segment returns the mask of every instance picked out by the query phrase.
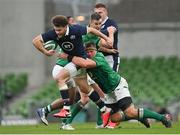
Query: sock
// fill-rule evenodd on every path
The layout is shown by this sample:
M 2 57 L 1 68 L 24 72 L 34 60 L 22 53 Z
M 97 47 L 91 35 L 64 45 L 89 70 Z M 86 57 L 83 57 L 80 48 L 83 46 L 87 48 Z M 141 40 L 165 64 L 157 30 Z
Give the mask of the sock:
M 44 107 L 45 111 L 46 114 L 51 113 L 49 112 L 53 111 L 51 105 L 46 105 L 48 106 Z
M 160 121 L 164 120 L 164 116 L 160 114 L 150 110 L 149 109 L 139 108 L 138 110 L 139 118 L 152 118 L 157 120 Z
M 101 112 L 99 108 L 97 108 L 97 125 L 102 125 L 103 123 L 101 116 Z
M 67 124 L 73 123 L 72 122 L 76 115 L 80 112 L 83 107 L 83 106 L 80 101 L 79 102 L 75 104 L 71 110 L 71 117 L 69 118 L 67 118 L 66 123 Z
M 99 107 L 101 112 L 105 112 L 105 108 L 106 108 L 103 101 L 101 100 L 97 92 L 93 90 L 91 90 L 88 95 L 91 100 Z
M 70 106 L 69 95 L 68 89 L 64 90 L 61 90 L 60 93 L 61 96 L 64 101 L 64 106 Z
M 67 118 L 62 118 L 62 124 L 65 124 L 67 120 Z

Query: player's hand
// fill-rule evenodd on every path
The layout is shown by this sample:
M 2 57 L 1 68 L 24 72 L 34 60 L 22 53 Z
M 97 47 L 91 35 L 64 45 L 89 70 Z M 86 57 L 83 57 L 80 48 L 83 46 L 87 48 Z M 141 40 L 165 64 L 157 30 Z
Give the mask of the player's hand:
M 118 54 L 118 50 L 116 49 L 110 49 L 110 53 L 116 54 L 117 52 Z
M 109 33 L 113 33 L 113 35 L 116 30 L 116 28 L 112 26 L 111 26 L 107 28 L 107 30 Z
M 57 57 L 63 59 L 67 59 L 68 55 L 69 54 L 63 53 L 59 53 L 58 52 Z
M 51 56 L 55 54 L 55 50 L 47 50 L 43 53 L 47 56 Z

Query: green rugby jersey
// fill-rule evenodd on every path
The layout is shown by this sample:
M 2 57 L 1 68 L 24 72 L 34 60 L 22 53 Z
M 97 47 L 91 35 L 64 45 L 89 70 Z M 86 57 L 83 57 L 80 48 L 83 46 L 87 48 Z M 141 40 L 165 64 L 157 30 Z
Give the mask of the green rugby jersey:
M 87 71 L 90 76 L 100 87 L 103 91 L 103 92 L 107 94 L 108 93 L 109 93 L 115 89 L 118 85 L 120 81 L 121 77 L 117 72 L 113 71 L 111 67 L 109 65 L 105 59 L 103 54 L 99 52 L 97 52 L 95 56 L 91 59 L 94 60 L 96 63 L 96 67 L 94 68 L 87 69 Z
M 63 67 L 70 62 L 67 61 L 69 60 L 58 58 L 57 57 L 56 64 L 59 65 Z M 58 48 L 58 52 L 61 53 L 59 52 L 63 52 L 61 48 Z
M 101 39 L 97 36 L 93 34 L 89 33 L 85 35 L 84 34 L 82 38 L 84 43 L 85 44 L 91 42 L 95 44 L 97 49 L 99 48 L 99 44 L 98 46 L 100 40 Z

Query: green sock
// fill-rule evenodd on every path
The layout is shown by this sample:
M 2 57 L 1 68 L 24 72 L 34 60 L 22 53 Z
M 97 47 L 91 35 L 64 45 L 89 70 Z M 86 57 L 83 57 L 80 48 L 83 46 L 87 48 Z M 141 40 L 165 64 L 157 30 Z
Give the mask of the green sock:
M 83 107 L 81 103 L 82 102 L 79 102 L 75 104 L 71 111 L 71 117 L 69 118 L 67 118 L 66 123 L 67 124 L 73 123 L 72 122 L 74 118 L 78 113 L 79 112 L 80 112 Z
M 155 119 L 159 121 L 162 121 L 164 118 L 164 116 L 156 112 L 149 110 L 150 109 L 139 108 L 139 118 L 151 118 Z
M 50 104 L 48 105 L 45 107 L 44 107 L 46 114 L 50 113 L 52 110 L 52 108 Z
M 101 112 L 99 108 L 97 108 L 97 125 L 102 125 L 103 123 L 101 116 Z
M 63 118 L 62 121 L 62 123 L 66 123 L 67 119 L 68 118 Z

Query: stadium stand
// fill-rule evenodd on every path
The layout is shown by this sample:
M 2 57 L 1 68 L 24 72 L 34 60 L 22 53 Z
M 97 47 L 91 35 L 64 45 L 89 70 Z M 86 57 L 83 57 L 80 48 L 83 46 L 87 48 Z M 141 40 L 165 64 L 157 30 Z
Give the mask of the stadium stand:
M 179 86 L 180 78 L 178 77 L 180 74 L 180 62 L 178 58 L 174 56 L 168 58 L 162 57 L 158 57 L 154 59 L 150 57 L 126 59 L 126 58 L 121 59 L 121 65 L 120 74 L 126 78 L 129 83 L 130 90 L 137 104 L 139 104 L 144 101 L 148 101 L 147 100 L 153 104 L 157 104 L 161 106 L 167 105 L 170 101 L 176 99 L 174 98 L 178 98 L 179 90 Z

